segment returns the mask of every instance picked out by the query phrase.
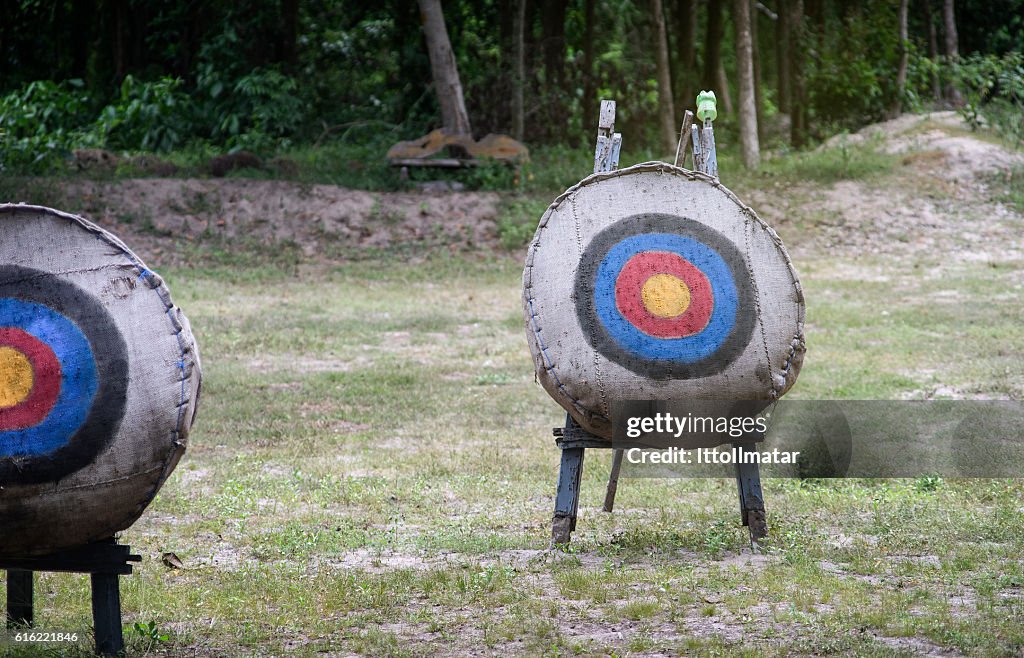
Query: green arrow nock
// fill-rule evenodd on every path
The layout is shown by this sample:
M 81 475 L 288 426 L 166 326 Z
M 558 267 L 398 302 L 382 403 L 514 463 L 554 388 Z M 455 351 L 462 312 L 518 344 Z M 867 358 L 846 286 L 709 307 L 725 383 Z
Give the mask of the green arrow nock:
M 714 91 L 701 91 L 698 95 L 696 100 L 697 106 L 697 118 L 702 121 L 714 121 L 717 117 L 717 100 Z

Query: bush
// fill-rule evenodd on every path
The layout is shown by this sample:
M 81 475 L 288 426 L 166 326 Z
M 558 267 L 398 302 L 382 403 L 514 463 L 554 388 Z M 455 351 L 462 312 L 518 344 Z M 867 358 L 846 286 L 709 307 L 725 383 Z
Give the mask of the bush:
M 180 146 L 185 139 L 189 128 L 187 114 L 188 98 L 180 88 L 182 83 L 180 79 L 164 77 L 154 82 L 139 82 L 129 75 L 122 82 L 118 99 L 103 109 L 96 120 L 94 131 L 103 137 L 104 145 L 110 148 L 131 150 L 168 151 Z
M 896 24 L 894 5 L 878 0 L 870 0 L 861 11 L 851 11 L 842 21 L 842 25 L 826 31 L 835 37 L 827 39 L 825 35 L 811 33 L 806 37 L 809 48 L 816 51 L 816 55 L 808 58 L 807 88 L 809 101 L 814 116 L 822 123 L 826 133 L 855 128 L 884 118 L 892 105 L 893 96 L 897 91 L 893 75 L 898 59 L 897 43 L 890 28 Z
M 954 74 L 966 102 L 960 112 L 967 122 L 975 129 L 985 121 L 1019 148 L 1024 141 L 1024 52 L 1009 52 L 1001 57 L 993 55 L 976 55 L 965 58 L 955 65 Z
M 224 75 L 211 64 L 200 65 L 197 82 L 199 101 L 196 105 L 195 123 L 201 124 L 203 134 L 207 134 L 212 141 L 233 148 L 245 148 L 257 151 L 289 145 L 288 139 L 298 131 L 305 118 L 303 101 L 297 94 L 298 82 L 274 69 L 256 69 L 233 80 Z
M 48 81 L 38 81 L 30 83 L 20 90 L 9 93 L 0 99 L 0 171 L 9 169 L 41 171 L 52 170 L 75 148 L 97 145 L 100 140 L 88 128 L 94 113 L 94 107 L 80 80 L 72 80 L 59 84 Z

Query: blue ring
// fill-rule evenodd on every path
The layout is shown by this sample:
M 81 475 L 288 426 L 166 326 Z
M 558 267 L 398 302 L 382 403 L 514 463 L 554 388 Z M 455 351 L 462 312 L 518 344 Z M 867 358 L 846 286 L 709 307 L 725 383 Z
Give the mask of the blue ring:
M 738 294 L 731 269 L 717 251 L 693 239 L 670 233 L 647 233 L 632 236 L 622 240 L 609 249 L 596 274 L 594 286 L 594 307 L 598 317 L 610 335 L 622 348 L 639 357 L 683 364 L 696 363 L 712 355 L 723 345 L 735 325 L 739 305 Z M 707 277 L 713 292 L 713 311 L 706 327 L 701 331 L 690 336 L 672 339 L 658 338 L 644 333 L 623 316 L 617 307 L 615 299 L 615 284 L 620 271 L 633 256 L 645 251 L 660 251 L 674 253 L 689 261 Z
M 19 457 L 47 455 L 66 445 L 86 421 L 98 389 L 98 375 L 94 355 L 87 338 L 75 323 L 47 306 L 12 298 L 0 298 L 0 326 L 20 329 L 30 334 L 48 346 L 54 353 L 61 367 L 60 393 L 53 407 L 43 421 L 31 427 L 12 430 L 0 431 L 0 456 Z

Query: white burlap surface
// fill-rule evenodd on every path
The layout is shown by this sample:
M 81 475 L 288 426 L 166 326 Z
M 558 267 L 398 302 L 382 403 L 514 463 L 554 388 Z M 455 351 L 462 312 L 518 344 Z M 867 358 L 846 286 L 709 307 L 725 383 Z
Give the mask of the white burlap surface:
M 41 207 L 0 204 L 0 299 L 27 299 L 83 324 L 105 315 L 107 320 L 80 328 L 92 343 L 101 384 L 92 407 L 102 425 L 91 424 L 91 432 L 106 439 L 83 451 L 80 430 L 68 444 L 68 449 L 47 454 L 19 454 L 8 431 L 7 454 L 3 452 L 4 427 L 0 433 L 0 556 L 28 556 L 101 539 L 130 526 L 142 513 L 183 454 L 199 397 L 201 374 L 198 350 L 188 320 L 172 302 L 166 284 L 116 237 L 80 217 Z M 67 406 L 86 402 L 65 399 Z
M 610 409 L 612 400 L 774 399 L 786 392 L 795 381 L 804 353 L 804 299 L 797 275 L 777 233 L 712 177 L 653 161 L 613 172 L 593 174 L 558 197 L 544 213 L 529 249 L 523 277 L 523 299 L 528 339 L 538 379 L 550 395 L 587 430 L 603 438 L 611 438 Z M 594 346 L 597 322 L 585 327 L 578 309 L 582 300 L 577 274 L 593 271 L 599 263 L 585 261 L 591 241 L 605 229 L 625 219 L 651 215 L 677 217 L 713 231 L 735 246 L 736 269 L 749 278 L 737 313 L 753 324 L 748 338 L 733 346 L 731 356 L 703 364 L 704 374 L 668 367 L 645 373 L 641 360 L 612 360 Z

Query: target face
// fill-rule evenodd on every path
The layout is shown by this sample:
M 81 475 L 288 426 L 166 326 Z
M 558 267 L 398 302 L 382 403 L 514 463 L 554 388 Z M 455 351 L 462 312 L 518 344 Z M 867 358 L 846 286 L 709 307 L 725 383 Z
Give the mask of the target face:
M 732 242 L 710 227 L 685 217 L 650 213 L 623 218 L 596 234 L 582 255 L 576 277 L 577 316 L 583 332 L 594 349 L 607 358 L 636 373 L 652 379 L 689 379 L 714 375 L 730 365 L 749 343 L 756 321 L 750 277 L 741 253 Z
M 609 441 L 614 434 L 613 407 L 618 400 L 774 400 L 793 386 L 804 358 L 804 298 L 796 273 L 779 235 L 721 183 L 704 175 L 655 161 L 610 172 L 592 174 L 557 197 L 543 214 L 526 255 L 523 273 L 523 316 L 537 380 L 584 430 Z
M 9 484 L 54 481 L 89 464 L 116 434 L 125 406 L 128 377 L 127 349 L 123 337 L 103 306 L 86 291 L 54 275 L 39 270 L 15 266 L 0 266 L 0 481 Z

